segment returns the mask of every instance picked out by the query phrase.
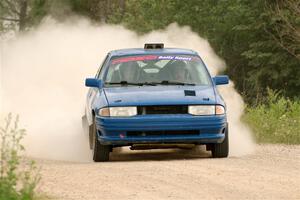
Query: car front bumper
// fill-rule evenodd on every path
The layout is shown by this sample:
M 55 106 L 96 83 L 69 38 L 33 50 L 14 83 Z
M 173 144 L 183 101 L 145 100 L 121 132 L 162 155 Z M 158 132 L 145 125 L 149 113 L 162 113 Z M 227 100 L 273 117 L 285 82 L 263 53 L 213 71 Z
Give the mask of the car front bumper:
M 124 145 L 158 143 L 193 143 L 197 144 L 218 143 L 224 142 L 225 134 L 225 130 L 227 127 L 227 122 L 226 115 L 204 116 L 194 116 L 187 114 L 175 114 L 173 115 L 143 115 L 125 118 L 109 117 L 104 117 L 96 116 L 96 124 L 98 136 L 98 140 L 103 144 L 116 145 Z M 148 133 L 163 133 L 161 134 L 146 134 Z M 176 132 L 176 134 L 172 135 L 172 131 Z M 185 134 L 188 132 L 192 132 L 192 134 Z M 132 135 L 131 133 L 142 133 Z M 164 134 L 166 132 L 169 134 Z

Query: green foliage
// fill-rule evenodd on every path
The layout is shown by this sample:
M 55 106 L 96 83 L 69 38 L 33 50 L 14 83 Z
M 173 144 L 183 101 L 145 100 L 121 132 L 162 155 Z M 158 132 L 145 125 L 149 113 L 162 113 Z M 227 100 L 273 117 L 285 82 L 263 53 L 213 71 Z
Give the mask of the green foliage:
M 34 199 L 35 195 L 34 191 L 40 179 L 35 163 L 24 158 L 21 154 L 24 150 L 24 148 L 21 143 L 21 141 L 25 134 L 25 129 L 18 129 L 18 118 L 17 116 L 14 122 L 11 114 L 10 113 L 6 119 L 3 127 L 0 127 L 0 143 L 1 147 L 0 152 L 0 200 L 20 200 L 18 199 L 27 200 Z
M 152 0 L 130 0 L 126 2 L 126 11 L 124 17 L 121 22 L 129 28 L 134 30 L 139 33 L 145 33 L 154 30 L 163 28 L 169 24 L 173 21 L 174 6 L 176 1 L 160 0 L 162 1 Z
M 34 25 L 38 25 L 43 18 L 48 14 L 48 9 L 47 0 L 31 0 L 30 2 L 30 6 L 31 8 L 28 15 L 28 21 L 30 21 L 30 25 L 32 26 Z
M 26 25 L 31 26 L 38 24 L 44 16 L 50 15 L 58 20 L 64 20 L 69 16 L 75 14 L 83 15 L 90 18 L 95 22 L 121 24 L 141 34 L 165 27 L 171 23 L 176 22 L 181 25 L 188 25 L 201 36 L 207 39 L 219 56 L 225 60 L 227 64 L 226 72 L 235 83 L 237 90 L 241 93 L 248 104 L 257 105 L 267 93 L 267 88 L 280 91 L 285 96 L 291 98 L 300 97 L 300 69 L 300 0 L 294 0 L 196 0 L 183 1 L 179 0 L 57 0 L 28 0 L 28 15 Z M 12 28 L 14 23 L 4 25 L 0 22 L 0 30 Z M 9 10 L 5 9 L 0 5 L 0 15 L 9 15 Z M 16 2 L 18 0 L 6 0 Z
M 280 93 L 268 90 L 268 95 L 264 103 L 256 107 L 248 107 L 244 116 L 244 120 L 250 125 L 254 132 L 258 142 L 265 143 L 275 143 L 296 144 L 300 144 L 300 101 L 291 101 L 288 99 L 281 96 Z
M 300 14 L 300 3 L 295 0 L 282 1 L 278 0 L 274 1 L 266 0 L 259 1 L 245 0 L 220 1 L 216 0 L 191 1 L 169 0 L 128 0 L 126 6 L 126 11 L 124 16 L 120 22 L 129 28 L 141 33 L 145 33 L 156 29 L 160 29 L 173 22 L 177 22 L 181 25 L 189 25 L 193 30 L 209 40 L 213 47 L 220 56 L 225 59 L 228 66 L 226 71 L 234 82 L 240 93 L 242 93 L 248 103 L 256 105 L 266 93 L 268 87 L 272 89 L 282 91 L 285 96 L 292 97 L 299 96 L 300 84 L 299 56 L 300 50 L 300 35 L 299 30 Z
M 69 0 L 71 8 L 75 13 L 87 16 L 91 19 L 97 22 L 114 23 L 119 23 L 123 17 L 125 9 L 125 0 Z

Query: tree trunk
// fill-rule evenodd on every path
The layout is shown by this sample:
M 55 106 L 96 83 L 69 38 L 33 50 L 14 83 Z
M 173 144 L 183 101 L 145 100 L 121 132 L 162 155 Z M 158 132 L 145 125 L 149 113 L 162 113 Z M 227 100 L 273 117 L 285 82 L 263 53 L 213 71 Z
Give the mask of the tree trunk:
M 20 0 L 20 7 L 19 22 L 19 31 L 23 31 L 24 30 L 26 26 L 27 10 L 28 4 L 28 0 Z
M 123 17 L 125 13 L 125 7 L 126 5 L 125 0 L 119 0 L 119 3 L 121 12 L 121 16 Z

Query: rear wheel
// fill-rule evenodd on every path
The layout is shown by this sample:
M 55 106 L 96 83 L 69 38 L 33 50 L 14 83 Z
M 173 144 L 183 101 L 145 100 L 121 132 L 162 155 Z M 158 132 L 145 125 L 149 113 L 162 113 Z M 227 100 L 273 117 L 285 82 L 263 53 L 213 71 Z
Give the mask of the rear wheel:
M 92 127 L 93 133 L 92 132 L 93 146 L 93 159 L 95 162 L 108 161 L 109 159 L 109 155 L 111 148 L 109 145 L 102 145 L 99 141 L 97 136 L 97 132 L 95 120 L 94 118 Z
M 228 132 L 228 126 L 225 131 L 225 137 L 223 142 L 221 143 L 212 144 L 210 147 L 210 148 L 212 152 L 212 157 L 215 158 L 219 158 L 228 157 L 229 149 Z

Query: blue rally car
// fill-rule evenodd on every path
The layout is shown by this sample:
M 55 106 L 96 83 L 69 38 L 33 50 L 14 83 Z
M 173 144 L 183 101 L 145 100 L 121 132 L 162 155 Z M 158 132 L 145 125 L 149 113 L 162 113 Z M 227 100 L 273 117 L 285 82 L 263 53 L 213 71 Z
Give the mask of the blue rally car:
M 95 77 L 86 79 L 85 85 L 90 88 L 87 95 L 86 116 L 89 128 L 90 147 L 93 151 L 93 161 L 109 161 L 109 155 L 114 147 L 129 146 L 133 149 L 138 146 L 145 145 L 169 144 L 173 145 L 184 144 L 206 145 L 207 150 L 212 151 L 212 157 L 227 157 L 229 149 L 228 140 L 228 127 L 225 103 L 217 90 L 216 85 L 228 84 L 228 76 L 219 76 L 211 77 L 203 61 L 195 51 L 175 48 L 164 48 L 164 44 L 145 44 L 145 48 L 125 49 L 112 51 L 108 53 Z

